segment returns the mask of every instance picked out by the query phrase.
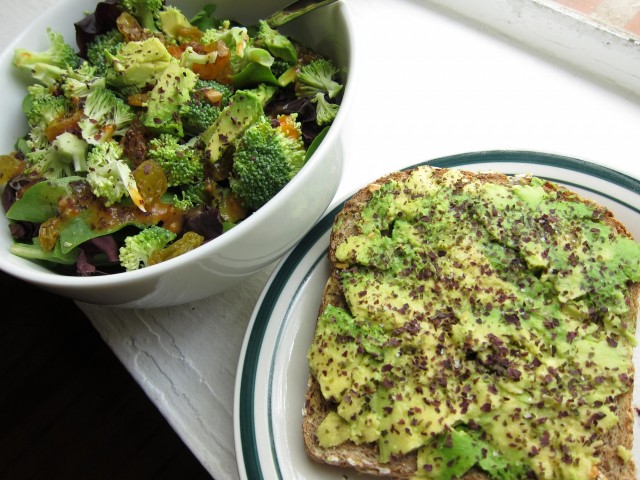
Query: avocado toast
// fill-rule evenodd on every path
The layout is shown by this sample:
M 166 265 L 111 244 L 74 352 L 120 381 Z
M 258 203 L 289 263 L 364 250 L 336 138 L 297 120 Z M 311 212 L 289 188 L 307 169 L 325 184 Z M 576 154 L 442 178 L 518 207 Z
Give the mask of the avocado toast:
M 632 361 L 640 284 L 640 246 L 609 210 L 556 184 L 530 176 L 512 176 L 423 166 L 387 175 L 357 192 L 345 205 L 334 221 L 328 255 L 333 269 L 326 286 L 308 359 L 311 372 L 303 414 L 304 442 L 309 456 L 318 462 L 352 468 L 366 473 L 397 478 L 475 479 L 636 479 L 636 469 L 631 454 L 633 435 L 632 399 L 634 368 Z

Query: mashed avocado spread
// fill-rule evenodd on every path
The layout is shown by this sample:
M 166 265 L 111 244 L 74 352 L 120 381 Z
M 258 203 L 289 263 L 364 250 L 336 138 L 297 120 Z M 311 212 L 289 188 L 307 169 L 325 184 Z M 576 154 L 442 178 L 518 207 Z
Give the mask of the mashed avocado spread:
M 455 169 L 442 171 L 420 166 L 405 180 L 384 182 L 365 206 L 358 221 L 359 234 L 350 236 L 335 249 L 340 268 L 338 275 L 349 309 L 329 305 L 320 317 L 308 356 L 310 368 L 325 397 L 338 405 L 317 429 L 318 442 L 326 448 L 348 440 L 357 443 L 377 442 L 381 462 L 388 463 L 397 455 L 417 451 L 417 478 L 453 479 L 475 467 L 495 479 L 587 479 L 597 471 L 598 455 L 608 432 L 618 424 L 619 397 L 632 389 L 634 373 L 632 359 L 635 327 L 625 295 L 631 283 L 640 281 L 640 244 L 614 230 L 605 219 L 610 214 L 605 208 L 579 201 L 572 193 L 553 183 L 531 176 L 504 184 L 477 180 Z

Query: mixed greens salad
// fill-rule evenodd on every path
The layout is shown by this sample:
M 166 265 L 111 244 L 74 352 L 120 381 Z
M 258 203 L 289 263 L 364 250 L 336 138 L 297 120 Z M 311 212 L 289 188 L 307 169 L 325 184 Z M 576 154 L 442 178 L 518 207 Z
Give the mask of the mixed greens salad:
M 57 32 L 48 30 L 49 46 L 43 52 L 16 48 L 12 64 L 29 79 L 22 107 L 28 129 L 15 145 L 15 151 L 0 155 L 0 185 L 3 205 L 14 241 L 11 253 L 44 264 L 63 274 L 88 276 L 135 270 L 181 255 L 226 232 L 258 210 L 285 186 L 303 166 L 338 113 L 343 86 L 335 62 L 279 32 L 264 19 L 251 26 L 216 17 L 216 6 L 210 3 L 189 19 L 179 8 L 158 0 L 109 0 L 97 3 L 95 11 L 75 23 L 77 45 L 72 46 Z

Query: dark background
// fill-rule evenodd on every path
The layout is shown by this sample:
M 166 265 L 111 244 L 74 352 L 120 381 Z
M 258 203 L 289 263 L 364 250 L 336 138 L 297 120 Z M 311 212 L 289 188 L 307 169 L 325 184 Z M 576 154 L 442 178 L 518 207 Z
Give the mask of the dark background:
M 102 339 L 90 322 L 72 301 L 46 292 L 0 272 L 1 309 L 0 317 L 0 478 L 13 480 L 32 479 L 99 479 L 212 479 L 209 474 L 182 441 Z

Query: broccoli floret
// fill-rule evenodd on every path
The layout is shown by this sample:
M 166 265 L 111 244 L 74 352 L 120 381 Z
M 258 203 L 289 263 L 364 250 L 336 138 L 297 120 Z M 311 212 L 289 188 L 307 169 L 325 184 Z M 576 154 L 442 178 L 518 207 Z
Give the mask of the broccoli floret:
M 26 111 L 25 106 L 26 103 L 28 105 L 33 99 L 43 97 L 52 94 L 52 89 L 44 85 L 40 84 L 32 84 L 27 86 L 27 94 L 23 100 L 23 111 L 27 112 Z
M 127 271 L 131 271 L 148 266 L 150 255 L 163 249 L 178 236 L 175 233 L 159 226 L 154 225 L 146 228 L 134 235 L 125 238 L 124 244 L 119 251 L 119 259 L 121 264 Z
M 199 79 L 190 94 L 190 100 L 181 108 L 180 113 L 185 130 L 192 135 L 197 135 L 203 132 L 216 120 L 220 113 L 221 109 L 228 105 L 230 99 L 233 94 L 233 90 L 231 86 L 224 85 L 212 80 L 201 80 Z
M 94 89 L 99 87 L 106 88 L 106 82 L 104 77 L 99 75 L 96 68 L 87 62 L 85 62 L 77 69 L 69 72 L 63 79 L 61 86 L 64 96 L 70 99 L 83 99 Z
M 96 145 L 104 142 L 116 136 L 124 135 L 133 120 L 135 115 L 131 107 L 118 97 L 110 89 L 98 87 L 92 90 L 86 97 L 83 107 L 83 117 L 78 123 L 82 133 L 83 138 L 91 144 Z
M 272 28 L 263 20 L 259 20 L 256 33 L 254 39 L 255 45 L 266 49 L 275 57 L 283 60 L 291 65 L 297 62 L 297 51 L 294 45 L 289 38 Z
M 170 133 L 180 137 L 184 136 L 184 129 L 180 115 L 180 111 L 183 105 L 190 101 L 191 93 L 197 81 L 197 76 L 192 70 L 182 67 L 176 63 L 170 63 L 165 70 L 150 93 L 146 105 L 146 110 L 141 117 L 142 123 L 147 127 L 158 133 Z
M 204 168 L 201 153 L 191 144 L 181 143 L 179 138 L 168 134 L 162 134 L 157 137 L 149 141 L 148 157 L 160 165 L 167 178 L 167 186 L 173 186 L 193 184 L 202 180 L 204 173 Z
M 23 101 L 22 108 L 26 117 L 29 129 L 26 139 L 27 146 L 32 150 L 45 150 L 49 145 L 51 140 L 48 133 L 48 127 L 55 121 L 63 117 L 71 112 L 73 107 L 70 101 L 63 96 L 57 96 L 52 94 L 48 93 L 40 93 L 28 94 Z
M 293 65 L 286 61 L 278 58 L 276 58 L 271 66 L 271 70 L 274 76 L 278 78 L 287 72 Z
M 211 103 L 206 97 L 195 94 L 191 98 L 180 111 L 180 115 L 183 121 L 184 130 L 193 135 L 197 135 L 205 131 L 209 126 L 213 124 L 220 114 L 221 109 L 216 105 Z
M 331 98 L 336 97 L 342 88 L 341 84 L 334 80 L 334 76 L 338 73 L 338 70 L 330 60 L 325 58 L 319 58 L 305 65 L 301 66 L 297 75 L 297 79 L 298 87 L 297 91 L 299 96 L 304 97 L 314 97 L 319 92 L 327 94 Z
M 36 96 L 28 95 L 23 102 L 23 109 L 30 127 L 34 127 L 43 124 L 46 126 L 67 113 L 71 110 L 71 104 L 68 99 L 63 96 L 55 95 L 48 93 L 43 93 Z
M 28 165 L 26 169 L 27 172 L 34 172 L 48 179 L 53 179 L 76 175 L 87 171 L 86 157 L 88 148 L 87 142 L 69 132 L 64 132 L 54 139 L 52 143 L 44 148 L 35 150 L 27 154 Z
M 183 210 L 188 210 L 204 203 L 205 203 L 207 196 L 205 189 L 205 185 L 203 181 L 198 182 L 187 186 L 178 193 L 172 195 L 170 202 L 177 208 Z
M 222 84 L 214 80 L 210 80 L 198 79 L 194 88 L 194 92 L 213 91 L 218 92 L 221 96 L 220 103 L 222 107 L 226 106 L 231 98 L 235 92 L 232 86 L 228 85 Z
M 94 195 L 105 200 L 105 205 L 109 206 L 119 201 L 126 196 L 130 196 L 139 207 L 141 197 L 130 168 L 123 155 L 123 148 L 116 141 L 110 140 L 93 147 L 87 155 L 87 164 L 88 170 L 87 179 Z
M 138 21 L 142 27 L 154 31 L 159 31 L 156 22 L 159 13 L 164 6 L 164 0 L 120 0 L 119 4 L 124 10 L 134 16 Z
M 316 110 L 316 122 L 319 126 L 326 125 L 332 123 L 336 116 L 339 109 L 339 105 L 328 101 L 325 97 L 325 93 L 318 92 L 310 101 L 315 104 Z
M 120 49 L 124 45 L 125 39 L 123 35 L 119 30 L 114 28 L 102 34 L 96 36 L 92 42 L 87 47 L 87 61 L 96 68 L 96 74 L 99 76 L 105 76 L 110 66 L 106 57 L 106 51 L 113 55 L 117 55 Z
M 81 64 L 82 60 L 75 52 L 71 46 L 66 42 L 61 34 L 48 29 L 47 32 L 49 37 L 50 45 L 46 50 L 40 51 L 35 51 L 22 48 L 15 49 L 13 59 L 13 65 L 19 68 L 30 72 L 33 78 L 48 86 L 52 86 L 56 84 L 68 70 L 75 69 Z
M 256 211 L 274 196 L 290 181 L 303 165 L 305 160 L 305 151 L 302 141 L 294 136 L 288 135 L 280 128 L 274 128 L 269 118 L 264 116 L 247 129 L 237 143 L 233 158 L 233 170 L 230 179 L 230 185 L 232 192 L 240 198 L 244 206 Z

